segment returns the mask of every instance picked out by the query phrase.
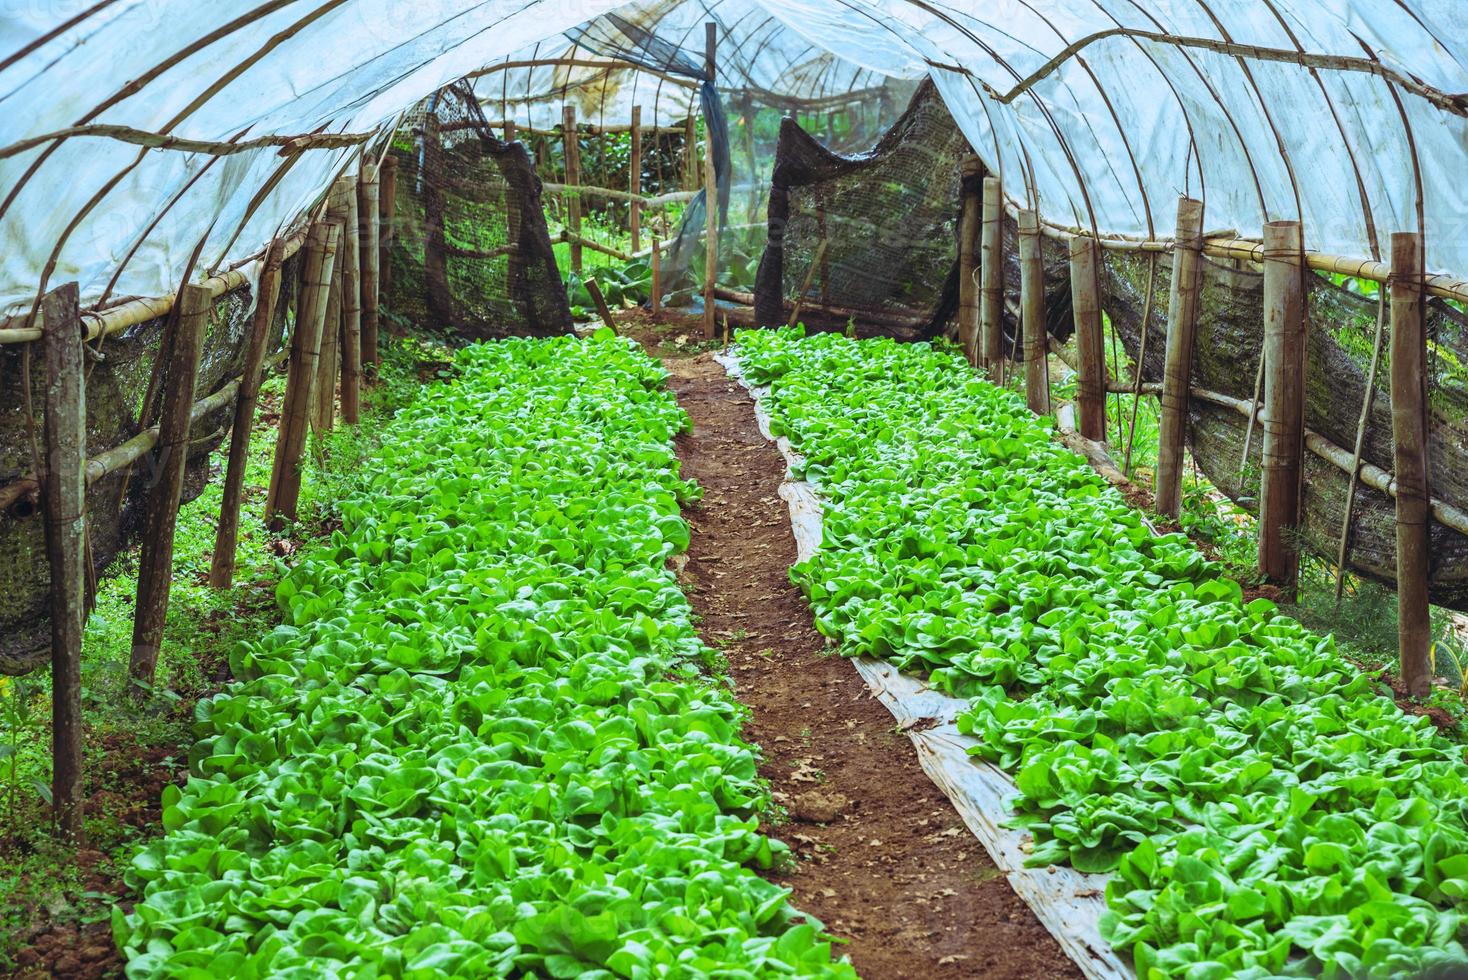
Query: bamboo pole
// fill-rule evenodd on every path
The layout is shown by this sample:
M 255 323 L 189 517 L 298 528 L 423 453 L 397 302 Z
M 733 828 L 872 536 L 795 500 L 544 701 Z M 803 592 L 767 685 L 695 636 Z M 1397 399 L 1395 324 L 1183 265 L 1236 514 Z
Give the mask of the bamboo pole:
M 344 424 L 356 425 L 359 420 L 363 353 L 362 355 L 360 212 L 356 181 L 349 178 L 344 181 L 343 195 L 345 214 L 343 260 L 339 277 L 340 283 L 341 326 L 339 345 L 341 416 Z
M 641 248 L 641 203 L 640 199 L 642 191 L 642 156 L 641 105 L 633 105 L 631 112 L 629 179 L 629 193 L 636 198 L 629 203 L 629 219 L 631 246 L 633 253 Z
M 334 273 L 328 288 L 328 303 L 322 329 L 317 375 L 312 388 L 314 394 L 310 427 L 317 437 L 316 449 L 321 449 L 321 439 L 334 428 L 338 373 L 340 361 L 340 341 L 342 330 L 342 278 L 339 271 Z M 338 266 L 343 262 L 344 243 L 339 243 L 336 259 Z
M 1301 223 L 1281 220 L 1265 224 L 1264 303 L 1264 333 L 1263 356 L 1265 367 L 1261 491 L 1259 507 L 1258 563 L 1260 571 L 1271 581 L 1293 587 L 1298 577 L 1299 555 L 1296 541 L 1300 515 L 1305 395 L 1304 391 L 1306 343 Z
M 214 297 L 204 288 L 190 283 L 181 289 L 178 315 L 172 322 L 173 342 L 164 346 L 170 353 L 163 395 L 159 443 L 159 470 L 148 504 L 139 567 L 133 639 L 129 673 L 137 694 L 150 689 L 154 681 L 168 607 L 173 560 L 173 547 L 188 452 L 197 373 L 204 332 Z
M 1026 398 L 1028 407 L 1038 415 L 1050 415 L 1047 332 L 1044 315 L 1044 273 L 1038 217 L 1033 210 L 1021 210 L 1018 230 L 1021 277 L 1021 318 L 1024 344 L 1023 348 L 1026 372 Z
M 64 839 L 79 841 L 83 833 L 81 674 L 80 664 L 86 608 L 87 565 L 86 560 L 85 479 L 86 407 L 78 284 L 72 281 L 48 293 L 41 302 L 47 377 L 44 431 L 46 462 L 44 485 L 45 540 L 50 576 L 48 599 L 51 639 L 52 685 L 52 803 L 57 830 Z
M 1184 197 L 1178 201 L 1176 239 L 1170 292 L 1163 390 L 1161 403 L 1158 463 L 1156 477 L 1155 505 L 1158 513 L 1175 518 L 1180 514 L 1183 467 L 1183 454 L 1187 407 L 1198 307 L 1201 265 L 1200 255 L 1203 209 L 1201 201 Z
M 316 376 L 333 270 L 341 233 L 340 223 L 322 220 L 311 226 L 301 277 L 302 281 L 285 395 L 265 515 L 268 524 L 274 531 L 283 528 L 286 521 L 295 519 L 301 480 L 299 466 L 305 444 L 314 380 Z
M 380 168 L 364 162 L 360 175 L 357 191 L 361 236 L 359 251 L 361 265 L 360 288 L 361 334 L 361 360 L 365 369 L 374 369 L 379 360 L 379 273 L 381 260 L 380 249 Z
M 1396 501 L 1397 575 L 1400 675 L 1407 692 L 1415 698 L 1428 695 L 1431 685 L 1431 627 L 1427 585 L 1430 570 L 1426 343 L 1421 278 L 1422 237 L 1416 233 L 1394 233 L 1391 237 L 1391 337 L 1390 370 L 1395 474 L 1398 490 Z
M 1367 429 L 1374 404 L 1386 323 L 1388 290 L 1384 287 L 1378 291 L 1378 309 L 1372 356 L 1365 383 L 1362 407 L 1355 436 L 1353 460 L 1351 465 L 1338 548 L 1335 593 L 1335 599 L 1338 604 L 1343 594 L 1351 542 L 1355 497 L 1361 471 Z
M 703 324 L 705 336 L 710 339 L 717 338 L 717 326 L 715 316 L 715 289 L 718 269 L 720 224 L 719 197 L 716 178 L 711 137 L 704 156 L 704 183 L 706 212 L 705 261 L 703 292 Z
M 795 295 L 787 325 L 792 328 L 796 326 L 806 298 L 817 270 L 821 268 L 825 258 L 828 244 L 827 240 L 823 238 L 818 244 L 817 249 L 808 268 L 799 290 Z
M 383 160 L 379 169 L 379 278 L 378 289 L 379 297 L 384 297 L 388 294 L 391 281 L 391 248 L 395 235 L 395 216 L 397 176 L 399 165 L 396 155 L 388 154 Z M 379 298 L 379 311 L 384 305 Z
M 244 363 L 235 410 L 221 506 L 209 576 L 210 587 L 217 589 L 231 588 L 236 564 L 239 516 L 250 441 L 270 330 L 280 294 L 281 252 L 277 241 L 268 254 L 259 282 L 255 311 L 246 345 Z
M 975 244 L 980 231 L 982 190 L 979 185 L 983 171 L 982 163 L 977 156 L 971 155 L 963 160 L 961 166 L 962 203 L 959 227 L 958 270 L 959 281 L 958 334 L 959 343 L 970 364 L 977 366 L 981 361 L 979 346 L 979 307 L 975 275 L 978 270 L 978 251 Z
M 1002 347 L 1003 280 L 1003 200 L 1001 183 L 998 177 L 986 177 L 983 182 L 982 193 L 980 286 L 979 291 L 979 327 L 983 362 L 988 368 L 991 381 L 998 384 L 1001 379 L 1003 354 Z
M 573 188 L 578 188 L 580 183 L 580 169 L 579 140 L 577 134 L 576 109 L 574 103 L 563 106 L 562 136 L 566 175 L 566 184 Z M 572 236 L 570 243 L 571 268 L 579 274 L 583 267 L 583 255 L 581 241 L 581 201 L 579 193 L 573 193 L 566 198 L 565 204 L 567 211 L 566 227 Z
M 689 192 L 698 190 L 701 171 L 698 158 L 697 125 L 697 116 L 691 111 L 684 128 L 684 189 Z
M 1106 437 L 1106 413 L 1105 402 L 1107 383 L 1098 273 L 1099 246 L 1094 238 L 1076 237 L 1070 242 L 1070 272 L 1074 322 L 1077 340 L 1078 365 L 1077 408 L 1080 434 L 1093 441 L 1104 442 Z

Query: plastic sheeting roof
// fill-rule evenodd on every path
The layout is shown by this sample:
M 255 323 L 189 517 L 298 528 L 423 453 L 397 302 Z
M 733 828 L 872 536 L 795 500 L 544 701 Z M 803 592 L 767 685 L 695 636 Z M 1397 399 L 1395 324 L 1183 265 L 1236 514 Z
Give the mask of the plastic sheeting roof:
M 1186 193 L 1205 200 L 1207 226 L 1254 235 L 1264 220 L 1301 217 L 1311 249 L 1367 256 L 1385 253 L 1388 233 L 1423 226 L 1431 268 L 1468 272 L 1464 168 L 1468 118 L 1437 93 L 1468 93 L 1468 35 L 1458 0 L 743 0 L 749 15 L 723 17 L 726 28 L 780 37 L 770 54 L 749 60 L 757 73 L 767 63 L 775 80 L 796 63 L 773 50 L 826 50 L 852 66 L 907 77 L 929 71 L 976 149 L 1005 179 L 1008 194 L 1034 202 L 1051 221 L 1129 235 L 1169 235 L 1176 196 Z M 101 0 L 80 13 L 53 5 L 6 5 L 0 12 L 0 154 L 18 141 L 81 124 L 109 123 L 217 142 L 323 131 L 364 132 L 390 123 L 396 113 L 449 82 L 623 6 L 612 0 L 266 0 L 251 8 L 170 0 Z M 99 137 L 76 137 L 0 157 L 0 309 L 27 307 L 42 281 L 80 280 L 85 297 L 162 294 L 173 290 L 201 239 L 203 268 L 253 252 L 317 197 L 355 150 L 307 150 L 289 168 L 274 146 L 223 156 L 138 147 Z M 1395 79 L 1317 61 L 1312 67 L 1156 39 L 1156 34 L 1379 62 Z M 1102 32 L 1118 32 L 1085 45 L 1009 103 L 998 98 L 1072 44 Z M 705 0 L 687 0 L 694 23 Z

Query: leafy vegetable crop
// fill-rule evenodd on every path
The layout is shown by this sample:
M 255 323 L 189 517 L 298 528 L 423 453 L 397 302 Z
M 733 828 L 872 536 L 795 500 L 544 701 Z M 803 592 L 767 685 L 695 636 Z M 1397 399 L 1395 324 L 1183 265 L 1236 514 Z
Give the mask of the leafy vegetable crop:
M 399 415 L 377 459 L 342 508 L 344 527 L 306 558 L 277 589 L 287 624 L 237 650 L 232 663 L 240 684 L 198 708 L 200 734 L 186 788 L 164 795 L 165 837 L 140 853 L 130 873 L 144 900 L 113 922 L 133 977 L 751 977 L 777 974 L 855 977 L 814 923 L 798 918 L 782 890 L 747 867 L 769 867 L 783 847 L 757 832 L 757 812 L 765 802 L 753 748 L 739 739 L 740 708 L 724 691 L 700 679 L 693 663 L 702 653 L 686 602 L 664 560 L 689 542 L 678 504 L 697 490 L 680 479 L 670 439 L 687 424 L 655 362 L 604 330 L 592 340 L 508 341 L 462 351 L 456 379 L 430 389 Z
M 1331 637 L 1312 634 L 1264 600 L 1243 603 L 1240 588 L 1207 563 L 1181 535 L 1154 536 L 1121 497 L 1074 455 L 1050 440 L 1049 423 L 1030 414 L 1018 397 L 983 382 L 951 351 L 783 330 L 740 334 L 739 351 L 751 381 L 770 384 L 774 431 L 788 436 L 828 501 L 822 548 L 791 574 L 808 592 L 820 628 L 849 655 L 870 654 L 931 676 L 933 685 L 972 700 L 959 725 L 982 741 L 976 753 L 1016 774 L 1015 822 L 1034 833 L 1033 865 L 1067 862 L 1083 871 L 1113 871 L 1103 932 L 1116 947 L 1132 951 L 1140 977 L 1415 976 L 1464 968 L 1462 904 L 1468 884 L 1468 764 L 1425 718 L 1407 716 L 1336 652 Z

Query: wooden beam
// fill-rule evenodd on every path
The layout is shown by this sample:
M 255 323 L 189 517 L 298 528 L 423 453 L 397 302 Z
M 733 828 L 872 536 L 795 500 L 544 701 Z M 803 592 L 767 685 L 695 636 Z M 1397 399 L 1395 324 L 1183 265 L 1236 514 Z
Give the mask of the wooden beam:
M 315 450 L 320 451 L 324 437 L 334 428 L 340 355 L 340 341 L 342 329 L 342 277 L 338 270 L 333 275 L 329 285 L 327 310 L 322 328 L 317 375 L 312 388 L 314 394 L 312 407 L 311 428 L 316 437 Z M 343 262 L 344 242 L 339 244 L 335 262 L 339 266 Z
M 52 687 L 52 805 L 57 829 L 62 838 L 74 844 L 82 838 L 84 813 L 80 660 L 86 611 L 86 557 L 85 482 L 86 418 L 83 347 L 78 284 L 71 281 L 43 297 L 42 314 L 47 379 L 44 430 L 46 469 L 44 484 L 45 540 L 50 574 L 48 601 L 51 637 Z
M 631 112 L 629 179 L 629 193 L 639 199 L 642 192 L 642 154 L 641 105 L 633 105 Z M 641 200 L 633 199 L 629 205 L 629 217 L 631 248 L 633 252 L 639 251 L 641 244 Z
M 1301 223 L 1282 220 L 1265 224 L 1264 301 L 1264 381 L 1262 471 L 1259 511 L 1258 568 L 1270 581 L 1292 587 L 1298 578 L 1299 554 L 1297 542 L 1300 518 L 1305 396 L 1306 341 Z
M 1397 587 L 1399 611 L 1399 672 L 1408 695 L 1424 698 L 1431 690 L 1430 650 L 1432 639 L 1427 585 L 1430 571 L 1426 338 L 1422 294 L 1422 237 L 1416 233 L 1394 233 L 1391 237 L 1391 336 L 1390 371 L 1395 477 L 1398 489 L 1396 500 Z
M 574 104 L 566 104 L 563 108 L 562 134 L 566 176 L 565 183 L 573 188 L 580 187 L 580 173 L 579 139 L 577 134 L 576 109 Z M 567 215 L 566 226 L 568 232 L 573 236 L 570 243 L 571 268 L 579 274 L 583 267 L 583 255 L 581 243 L 581 202 L 579 194 L 570 194 L 564 201 Z
M 265 514 L 266 521 L 273 530 L 281 530 L 287 521 L 295 521 L 301 481 L 299 466 L 305 445 L 314 383 L 318 367 L 323 326 L 325 322 L 332 275 L 341 234 L 339 222 L 323 220 L 313 223 L 309 233 L 307 249 L 301 272 L 301 285 L 284 402 Z
M 997 384 L 1002 381 L 1002 360 L 1003 266 L 1003 222 L 1004 214 L 1002 188 L 999 178 L 990 176 L 984 179 L 982 188 L 981 251 L 979 298 L 979 326 L 982 362 L 988 368 L 991 381 Z
M 381 253 L 380 174 L 378 165 L 363 164 L 358 184 L 358 211 L 361 222 L 360 260 L 361 360 L 365 369 L 374 370 L 379 361 L 379 271 L 381 267 Z
M 1183 451 L 1187 420 L 1187 408 L 1200 288 L 1203 205 L 1200 201 L 1184 197 L 1179 199 L 1169 307 L 1163 388 L 1161 403 L 1158 463 L 1156 475 L 1155 505 L 1158 513 L 1175 518 L 1180 514 L 1183 467 Z
M 129 674 L 138 695 L 152 687 L 166 619 L 173 568 L 173 548 L 188 451 L 198 365 L 207 321 L 214 296 L 204 287 L 189 283 L 181 289 L 177 315 L 172 322 L 172 343 L 163 345 L 170 353 L 164 384 L 156 480 L 148 503 L 139 566 L 135 620 Z
M 1079 431 L 1086 439 L 1104 443 L 1106 435 L 1106 416 L 1105 403 L 1107 384 L 1099 279 L 1099 245 L 1094 238 L 1076 237 L 1070 242 L 1070 274 L 1074 325 L 1077 339 L 1078 369 L 1077 399 Z
M 1033 210 L 1022 210 L 1019 215 L 1018 230 L 1021 279 L 1021 317 L 1023 336 L 1023 350 L 1026 372 L 1026 398 L 1028 407 L 1038 415 L 1050 415 L 1047 332 L 1045 322 L 1044 287 L 1044 272 L 1038 216 Z
M 269 252 L 259 281 L 254 314 L 246 345 L 244 363 L 235 410 L 221 504 L 209 576 L 210 587 L 217 589 L 231 588 L 236 564 L 239 517 L 252 430 L 271 326 L 279 299 L 282 261 L 278 241 Z
M 983 164 L 977 156 L 970 155 L 961 162 L 961 178 L 962 194 L 959 228 L 958 266 L 959 286 L 958 327 L 957 333 L 959 344 L 970 364 L 977 366 L 982 361 L 979 346 L 979 316 L 978 285 L 975 279 L 978 268 L 978 249 L 976 241 L 980 232 Z

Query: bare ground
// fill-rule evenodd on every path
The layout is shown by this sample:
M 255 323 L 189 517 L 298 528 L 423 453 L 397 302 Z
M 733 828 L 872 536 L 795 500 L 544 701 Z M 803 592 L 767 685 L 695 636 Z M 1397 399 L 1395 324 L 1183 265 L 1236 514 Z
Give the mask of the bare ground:
M 684 512 L 694 531 L 683 579 L 706 641 L 724 650 L 738 697 L 753 713 L 745 735 L 764 750 L 762 771 L 791 820 L 766 829 L 789 844 L 797 858 L 795 869 L 772 877 L 793 890 L 793 901 L 841 937 L 856 968 L 866 978 L 1075 978 L 1081 974 L 1014 892 L 947 800 L 921 771 L 915 749 L 880 702 L 872 698 L 851 664 L 830 653 L 787 569 L 797 557 L 785 505 L 776 493 L 785 471 L 783 459 L 758 431 L 750 397 L 707 356 L 668 359 L 672 389 L 693 421 L 693 430 L 678 439 L 684 474 L 704 487 L 704 499 Z

